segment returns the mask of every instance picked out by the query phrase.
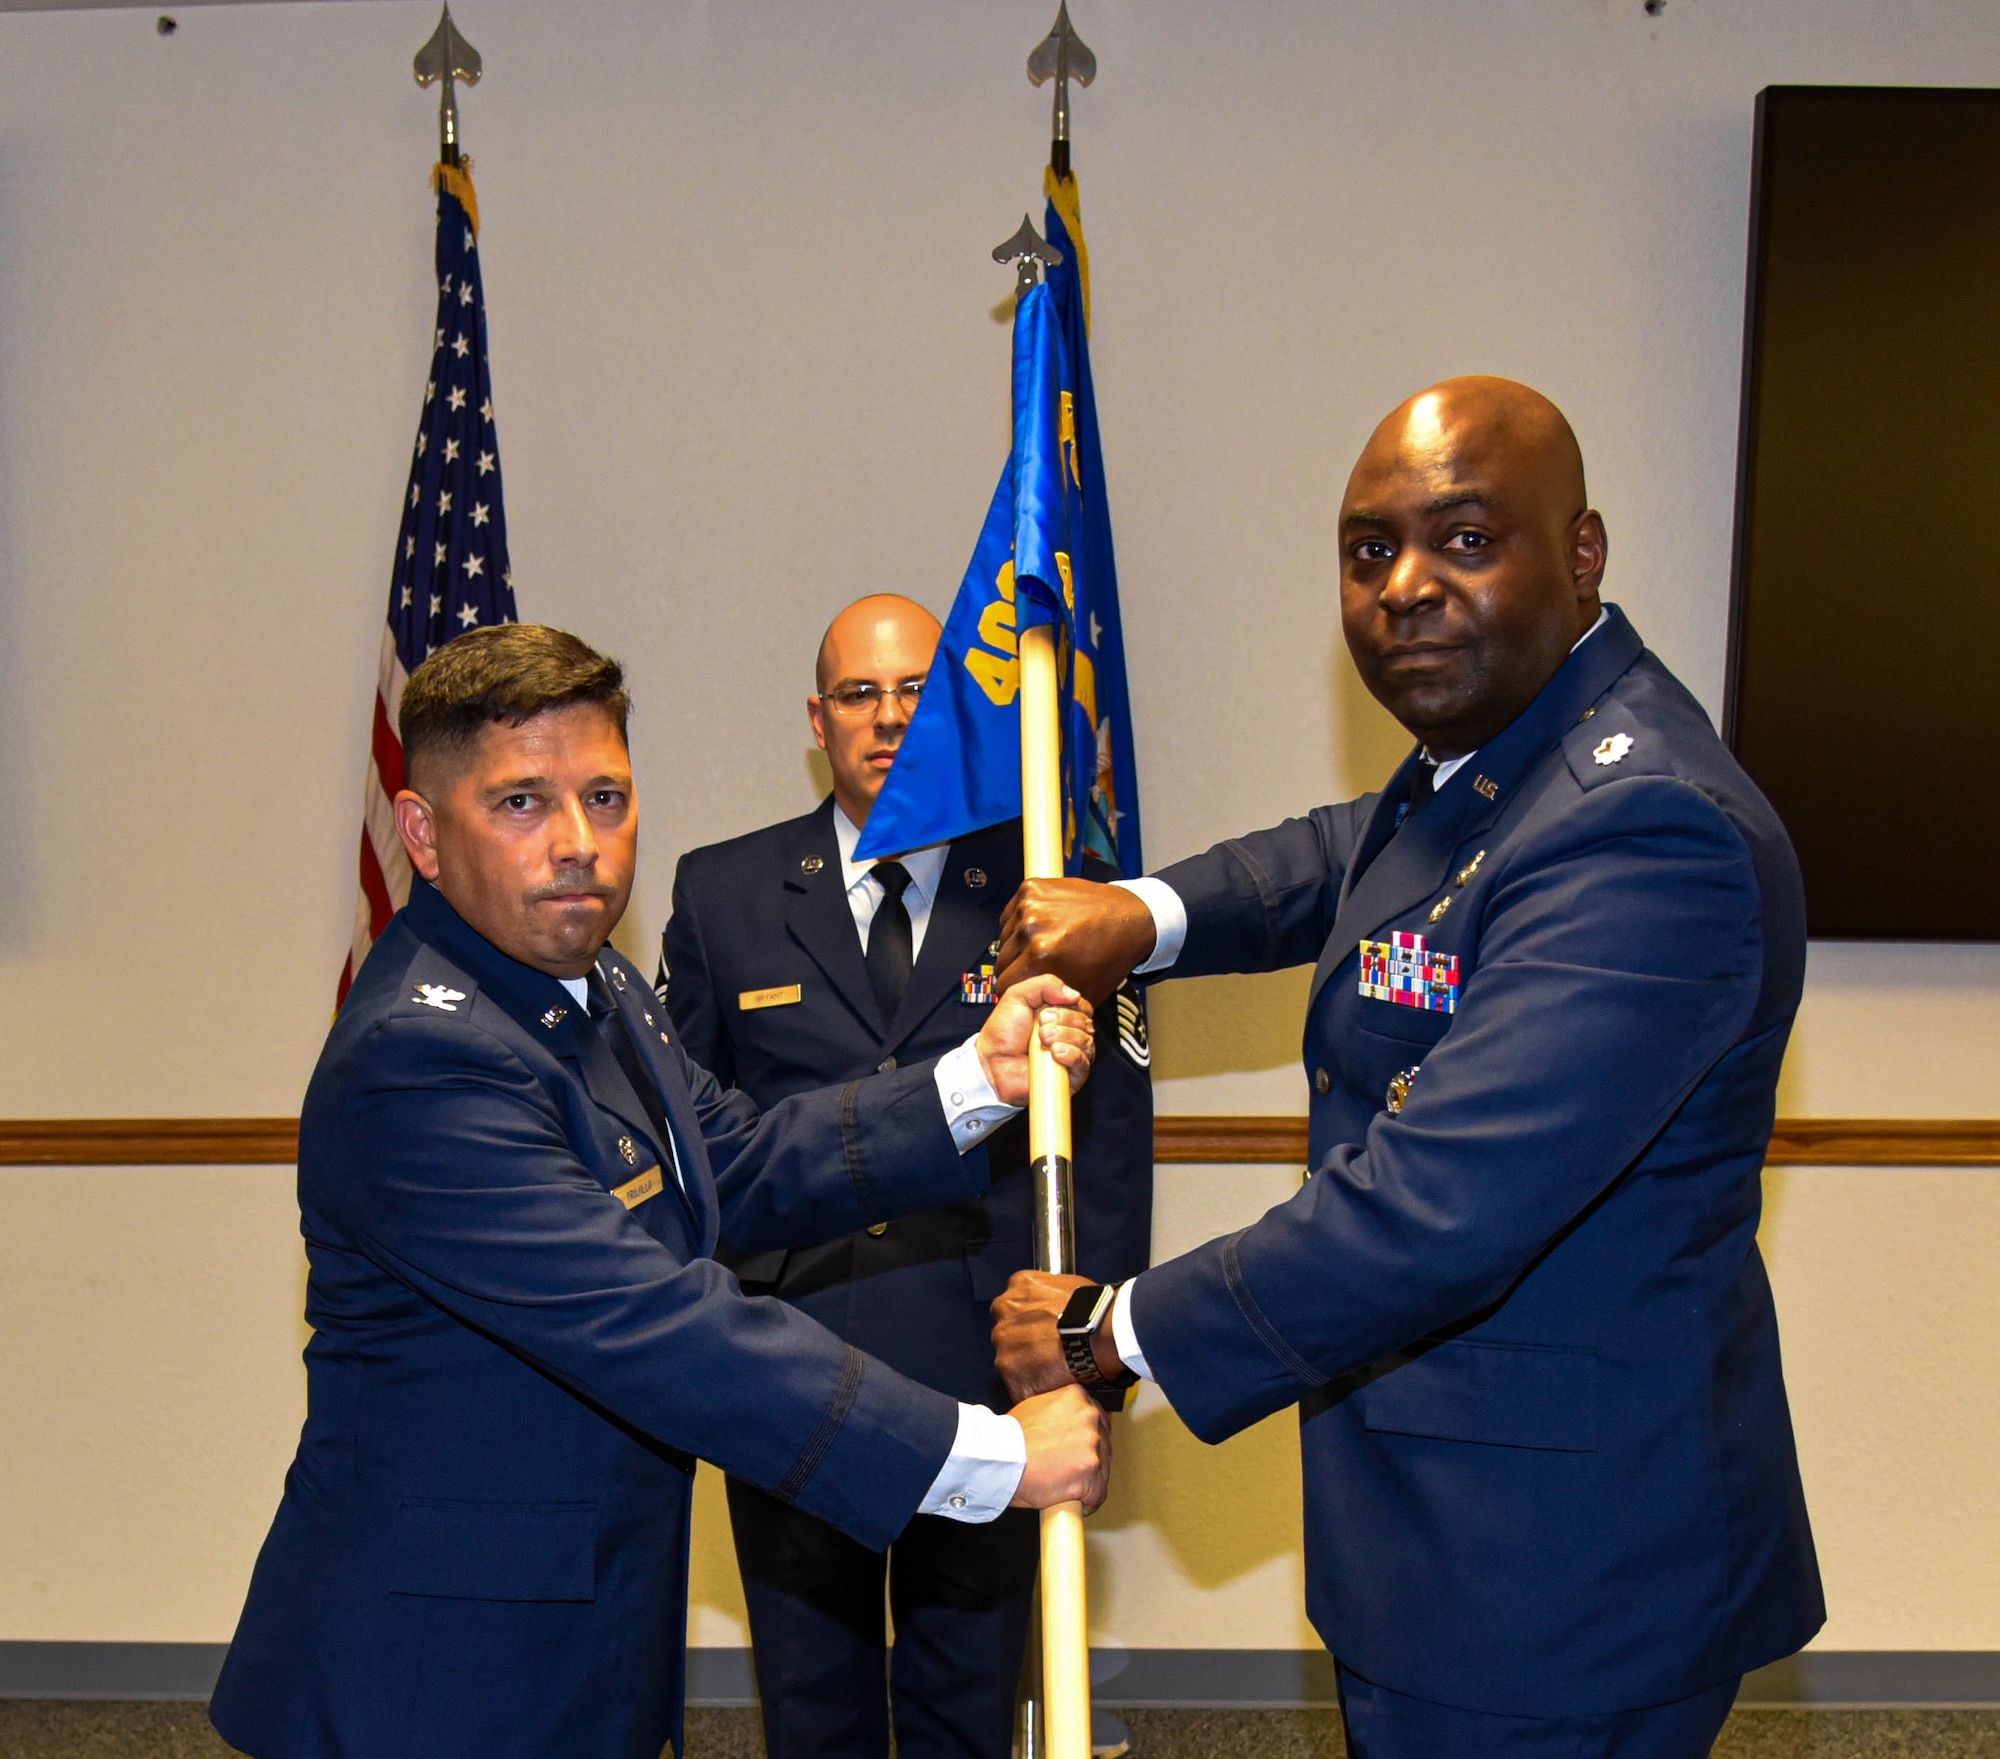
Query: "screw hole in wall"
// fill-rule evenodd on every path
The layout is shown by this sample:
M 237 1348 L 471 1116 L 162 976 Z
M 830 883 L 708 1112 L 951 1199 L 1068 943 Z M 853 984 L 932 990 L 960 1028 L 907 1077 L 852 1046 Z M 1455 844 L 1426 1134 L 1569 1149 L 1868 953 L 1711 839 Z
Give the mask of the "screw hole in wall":
M 157 34 L 163 37 L 170 37 L 176 33 L 179 27 L 177 19 L 170 15 L 163 14 L 158 16 L 155 27 Z

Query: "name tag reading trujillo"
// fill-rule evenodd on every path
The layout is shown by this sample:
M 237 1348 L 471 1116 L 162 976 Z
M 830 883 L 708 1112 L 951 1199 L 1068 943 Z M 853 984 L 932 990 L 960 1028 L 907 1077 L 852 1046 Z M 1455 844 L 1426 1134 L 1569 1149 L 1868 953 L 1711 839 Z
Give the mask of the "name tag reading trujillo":
M 801 1000 L 802 992 L 799 983 L 741 992 L 738 998 L 739 1010 L 748 1011 L 798 1004 Z
M 665 1188 L 661 1166 L 655 1165 L 627 1182 L 612 1189 L 611 1195 L 618 1199 L 628 1210 L 657 1195 Z

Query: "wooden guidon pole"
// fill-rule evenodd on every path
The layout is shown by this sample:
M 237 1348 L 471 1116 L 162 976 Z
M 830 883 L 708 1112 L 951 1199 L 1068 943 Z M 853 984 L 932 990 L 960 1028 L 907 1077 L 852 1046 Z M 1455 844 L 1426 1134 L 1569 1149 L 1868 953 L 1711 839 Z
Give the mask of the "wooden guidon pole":
M 1084 1539 L 1081 1504 L 1070 1501 L 1042 1512 L 1040 1596 L 1042 1644 L 1043 1727 L 1047 1759 L 1089 1759 L 1091 1725 Z M 1030 878 L 1060 877 L 1064 874 L 1060 699 L 1056 625 L 1044 623 L 1020 635 L 1024 872 Z M 1035 1178 L 1035 1244 L 1038 1269 L 1074 1274 L 1075 1256 L 1071 1167 L 1071 1097 L 1067 1072 L 1041 1044 L 1038 1032 L 1030 1041 L 1029 1150 Z

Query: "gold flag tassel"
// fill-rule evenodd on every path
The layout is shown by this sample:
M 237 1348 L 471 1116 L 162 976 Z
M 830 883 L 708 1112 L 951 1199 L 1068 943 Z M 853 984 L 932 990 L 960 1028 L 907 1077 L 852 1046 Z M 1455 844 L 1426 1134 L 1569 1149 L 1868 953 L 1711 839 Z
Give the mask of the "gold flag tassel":
M 476 239 L 479 231 L 479 216 L 476 192 L 472 180 L 473 160 L 465 155 L 457 166 L 441 162 L 434 165 L 430 180 L 432 189 L 437 192 L 448 192 L 458 201 L 466 213 Z

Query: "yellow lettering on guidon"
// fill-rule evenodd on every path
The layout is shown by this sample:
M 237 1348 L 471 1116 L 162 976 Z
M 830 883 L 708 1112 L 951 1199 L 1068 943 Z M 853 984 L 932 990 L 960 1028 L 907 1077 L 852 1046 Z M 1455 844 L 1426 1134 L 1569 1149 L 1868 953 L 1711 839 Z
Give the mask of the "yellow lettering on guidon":
M 800 984 L 792 984 L 739 992 L 738 1003 L 740 1011 L 749 1011 L 796 1004 L 803 998 Z
M 656 1165 L 612 1190 L 611 1194 L 629 1210 L 658 1194 L 665 1188 L 661 1166 Z
M 978 633 L 988 647 L 969 647 L 963 664 L 995 707 L 1007 707 L 1018 694 L 1020 677 L 1016 628 L 1014 567 L 1011 559 L 1001 567 L 995 581 L 997 596 L 981 613 Z

